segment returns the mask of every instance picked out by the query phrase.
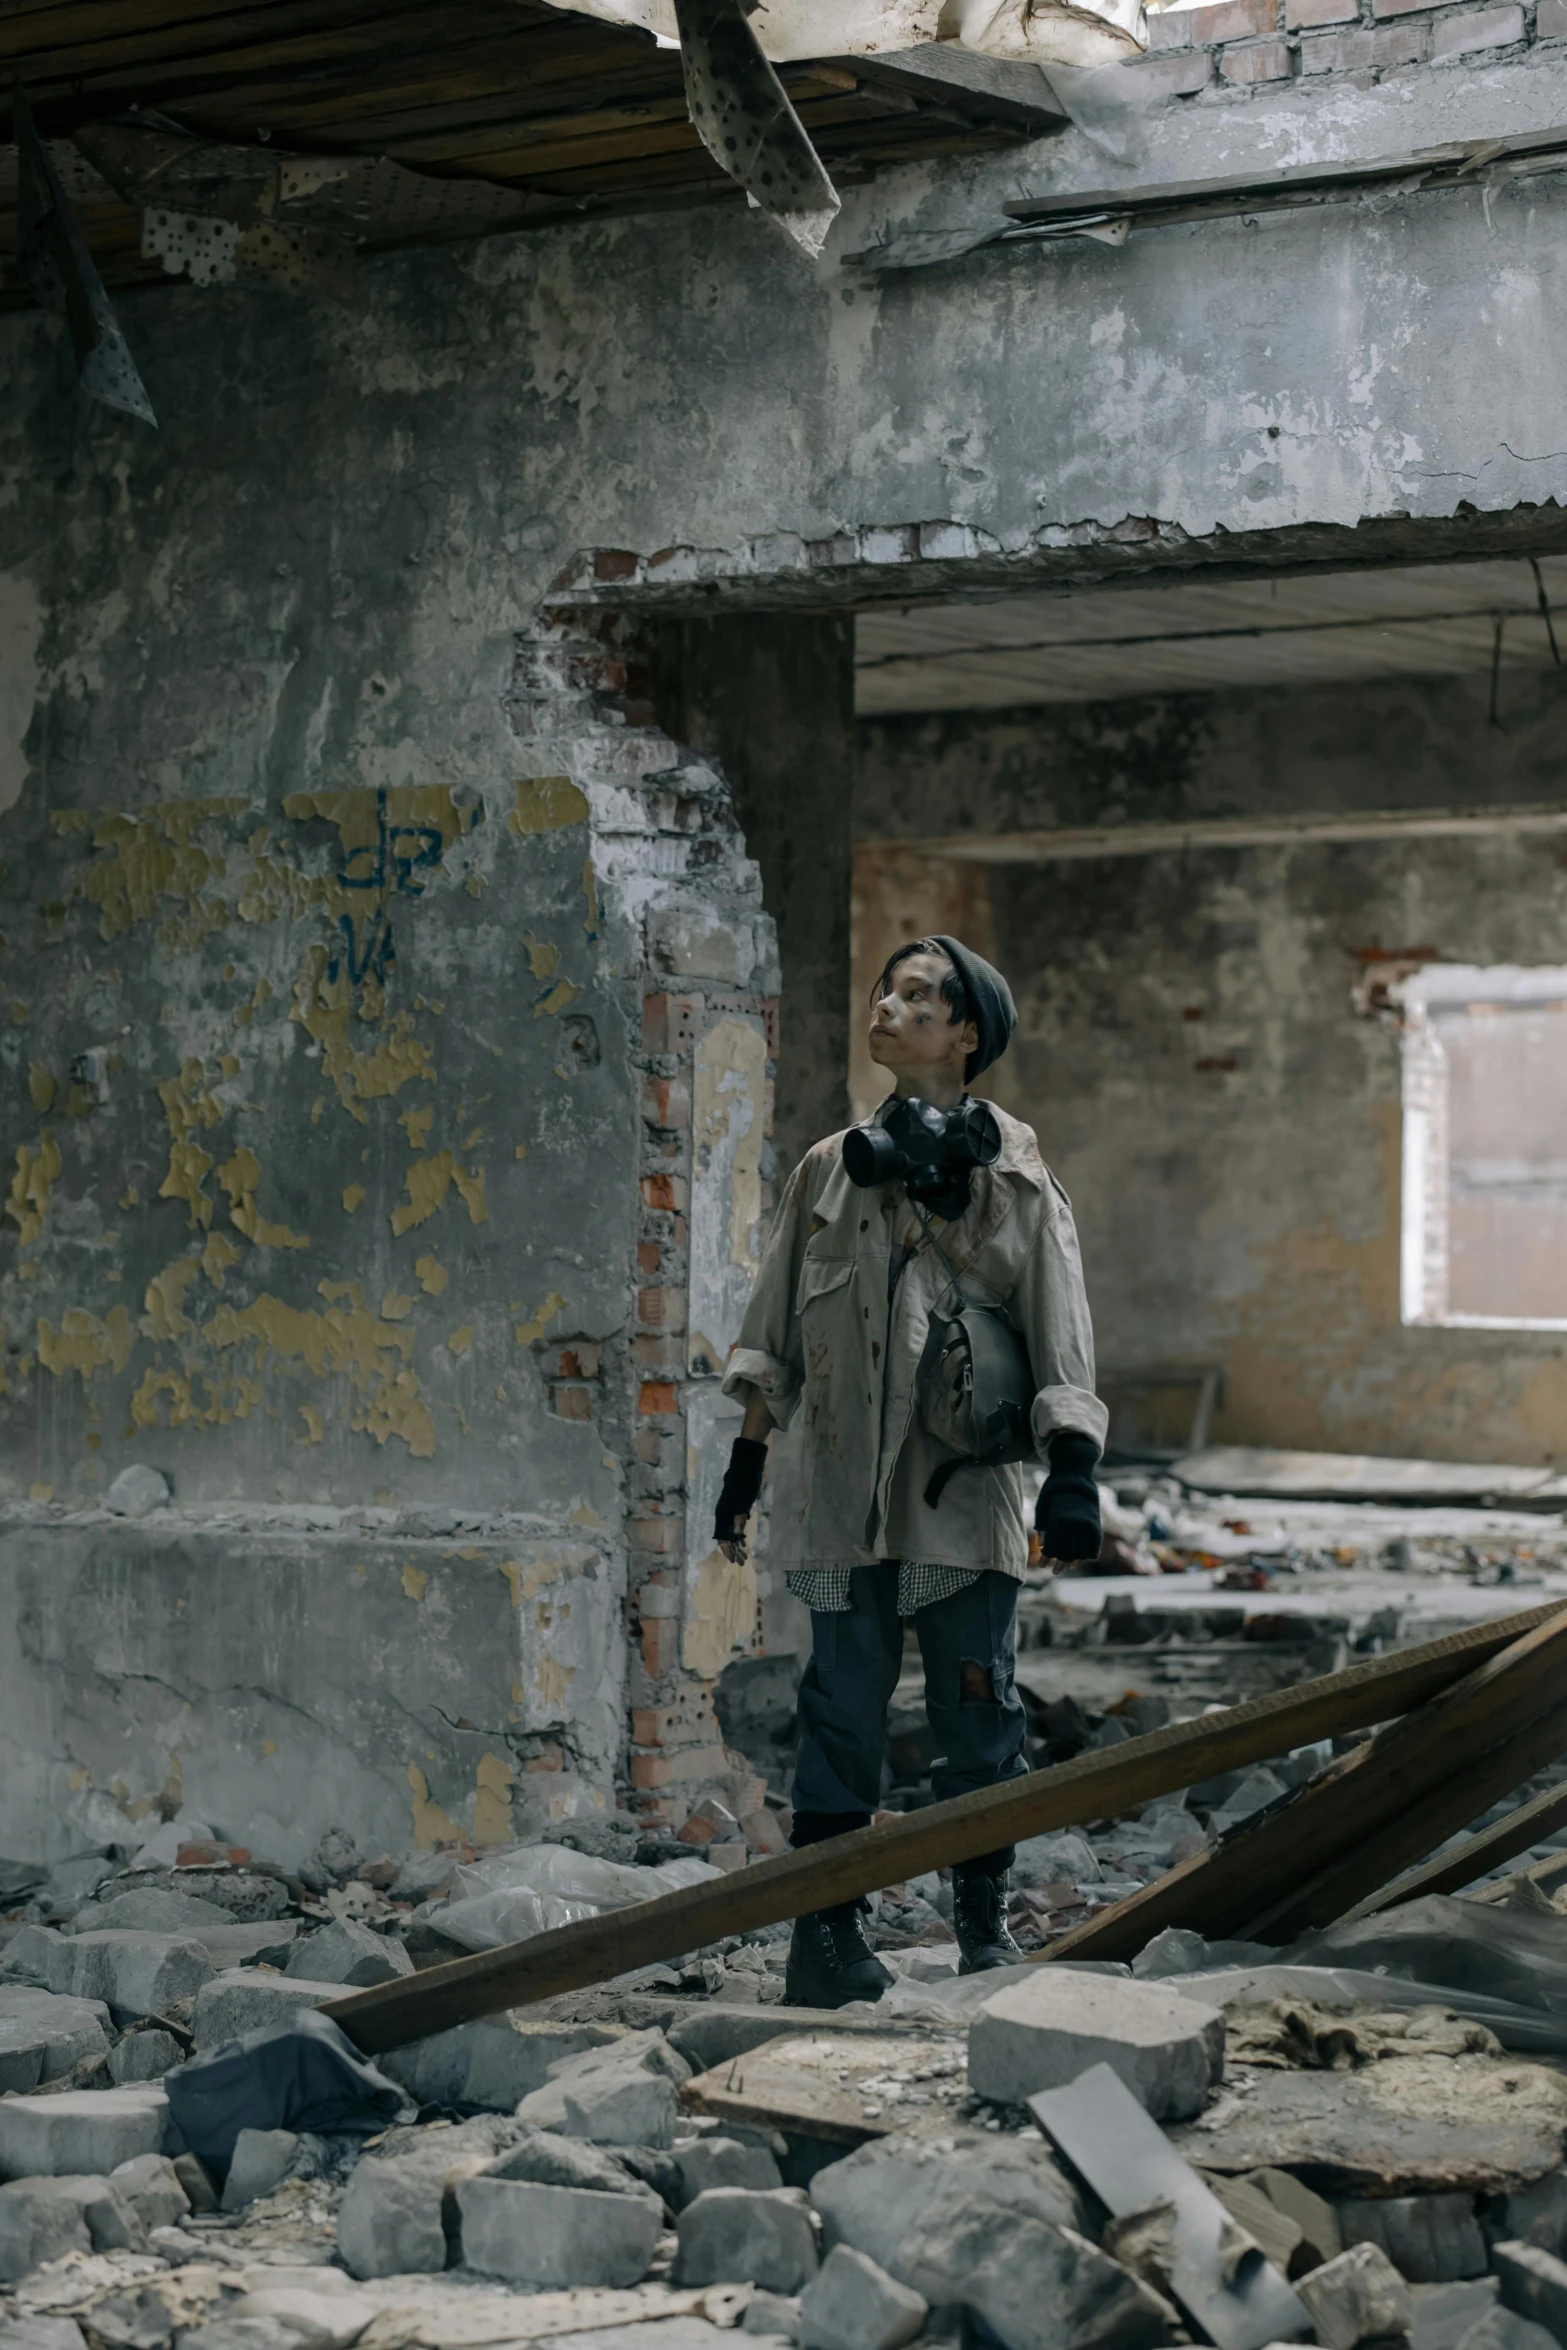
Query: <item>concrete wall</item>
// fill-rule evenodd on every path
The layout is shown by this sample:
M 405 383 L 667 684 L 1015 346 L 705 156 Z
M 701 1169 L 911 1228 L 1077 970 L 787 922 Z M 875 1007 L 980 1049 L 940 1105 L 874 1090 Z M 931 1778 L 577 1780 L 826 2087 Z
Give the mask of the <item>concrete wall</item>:
M 1017 865 L 931 857 L 883 840 L 858 854 L 856 974 L 867 978 L 890 929 L 962 922 L 1010 975 L 1021 1009 L 1019 1038 L 995 1077 L 996 1097 L 1030 1120 L 1075 1203 L 1104 1368 L 1202 1360 L 1224 1365 L 1227 1393 L 1214 1433 L 1226 1441 L 1485 1460 L 1554 1461 L 1567 1420 L 1567 1344 L 1560 1333 L 1401 1326 L 1399 1281 L 1400 1073 L 1398 1029 L 1355 1000 L 1411 952 L 1470 964 L 1559 963 L 1567 930 L 1567 866 L 1561 833 L 1220 848 Z M 950 830 L 971 846 L 988 827 L 1004 854 L 1008 830 L 1334 811 L 1567 804 L 1561 725 L 1567 697 L 1555 678 L 1507 679 L 1505 736 L 1486 726 L 1487 679 L 1045 709 L 865 725 L 856 829 Z

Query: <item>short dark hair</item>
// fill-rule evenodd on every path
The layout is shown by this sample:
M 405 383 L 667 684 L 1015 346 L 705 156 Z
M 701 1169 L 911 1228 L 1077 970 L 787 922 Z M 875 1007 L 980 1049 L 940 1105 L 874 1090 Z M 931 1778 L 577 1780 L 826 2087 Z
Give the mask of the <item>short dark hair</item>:
M 975 1009 L 962 976 L 939 940 L 928 937 L 903 943 L 889 956 L 873 989 L 871 1001 L 874 1005 L 886 993 L 895 971 L 902 962 L 917 954 L 929 953 L 940 957 L 949 965 L 941 983 L 941 998 L 949 1008 L 950 1024 L 958 1024 L 965 1020 L 977 1020 Z

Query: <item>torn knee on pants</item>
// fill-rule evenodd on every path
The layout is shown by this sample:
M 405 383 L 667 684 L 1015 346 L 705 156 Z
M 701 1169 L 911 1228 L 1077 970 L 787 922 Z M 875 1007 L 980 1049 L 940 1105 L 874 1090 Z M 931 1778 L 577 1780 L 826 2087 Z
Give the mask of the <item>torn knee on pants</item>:
M 996 1665 L 982 1663 L 973 1659 L 963 1659 L 960 1665 L 959 1682 L 959 1703 L 964 1704 L 1004 1704 L 1006 1693 L 1003 1674 Z

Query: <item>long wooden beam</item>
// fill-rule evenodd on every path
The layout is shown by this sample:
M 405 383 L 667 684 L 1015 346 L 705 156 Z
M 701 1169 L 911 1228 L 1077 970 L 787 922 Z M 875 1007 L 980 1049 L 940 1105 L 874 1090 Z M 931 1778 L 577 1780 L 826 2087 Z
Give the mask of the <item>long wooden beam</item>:
M 724 1878 L 564 1927 L 349 1995 L 323 2008 L 366 2053 L 390 2049 L 468 2020 L 608 1980 L 633 1968 L 682 1955 L 720 1938 L 776 1923 L 990 1851 L 1022 1838 L 1120 1813 L 1221 1771 L 1246 1767 L 1302 1744 L 1386 1722 L 1428 1702 L 1561 1611 L 1555 1601 L 1191 1721 L 769 1861 Z
M 1427 1829 L 1432 1787 L 1454 1781 L 1460 1824 L 1539 1765 L 1530 1761 L 1461 1809 L 1483 1760 L 1513 1731 L 1532 1732 L 1567 1687 L 1567 1611 L 1558 1611 L 1319 1774 L 1287 1804 L 1192 1857 L 1051 1945 L 1048 1960 L 1133 1958 L 1157 1931 L 1192 1928 L 1214 1940 L 1238 1937 L 1284 1943 L 1311 1926 L 1330 1924 L 1352 1902 L 1441 1841 L 1451 1828 Z M 1370 1872 L 1346 1892 L 1339 1871 L 1357 1854 Z
M 1346 1922 L 1373 1915 L 1391 1906 L 1428 1895 L 1454 1893 L 1567 1824 L 1567 1784 L 1557 1784 L 1519 1806 L 1491 1826 L 1467 1837 L 1376 1890 L 1345 1913 Z M 1567 1874 L 1567 1854 L 1557 1856 L 1560 1871 Z

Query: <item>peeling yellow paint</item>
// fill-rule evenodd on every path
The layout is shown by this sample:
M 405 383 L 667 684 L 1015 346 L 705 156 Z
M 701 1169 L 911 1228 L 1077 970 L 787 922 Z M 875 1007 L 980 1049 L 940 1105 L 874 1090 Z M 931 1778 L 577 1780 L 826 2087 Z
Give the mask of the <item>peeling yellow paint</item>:
M 390 1289 L 384 1293 L 380 1308 L 382 1319 L 389 1322 L 403 1320 L 411 1313 L 414 1301 L 410 1295 Z
M 240 1073 L 241 1063 L 236 1055 L 231 1053 L 220 1056 L 220 1072 L 225 1080 L 232 1080 L 238 1077 Z
M 54 1491 L 53 1484 L 34 1482 L 29 1489 L 29 1499 L 38 1502 L 52 1502 Z M 83 1773 L 84 1779 L 88 1775 Z
M 159 1083 L 157 1090 L 165 1111 L 171 1137 L 169 1167 L 158 1196 L 186 1201 L 190 1225 L 210 1228 L 214 1206 L 203 1187 L 214 1161 L 192 1138 L 198 1127 L 209 1131 L 226 1114 L 206 1084 L 202 1061 L 192 1058 L 183 1063 L 179 1076 Z
M 405 1177 L 406 1199 L 391 1210 L 390 1220 L 394 1234 L 399 1237 L 429 1219 L 440 1207 L 454 1184 L 467 1208 L 471 1223 L 477 1225 L 487 1221 L 484 1169 L 465 1170 L 449 1148 L 434 1157 L 414 1161 Z
M 120 1196 L 118 1204 L 122 1210 L 130 1210 L 138 1207 L 141 1203 L 139 1188 L 132 1183 Z
M 560 949 L 554 944 L 537 940 L 529 932 L 523 932 L 523 943 L 528 955 L 530 970 L 536 979 L 548 981 L 554 977 L 559 963 Z
M 473 1331 L 470 1325 L 464 1324 L 452 1331 L 446 1342 L 449 1352 L 460 1356 L 469 1351 L 473 1341 Z
M 342 1195 L 342 1205 L 345 1212 L 350 1215 L 354 1214 L 367 1196 L 364 1185 L 352 1183 L 344 1188 Z
M 567 1521 L 569 1525 L 585 1528 L 597 1529 L 602 1527 L 603 1522 L 596 1512 L 587 1503 L 578 1503 L 568 1514 Z
M 415 1602 L 422 1601 L 429 1581 L 429 1574 L 410 1563 L 404 1563 L 401 1572 L 401 1584 L 405 1595 Z
M 716 1149 L 732 1140 L 729 1259 L 735 1265 L 754 1271 L 761 1209 L 760 1165 L 763 1137 L 766 1052 L 765 1038 L 758 1028 L 738 1018 L 718 1021 L 703 1038 L 695 1062 L 692 1103 L 694 1157 L 699 1172 L 706 1167 Z
M 61 1153 L 48 1129 L 44 1129 L 35 1150 L 24 1143 L 15 1149 L 16 1173 L 12 1182 L 5 1212 L 19 1224 L 18 1245 L 25 1248 L 41 1238 L 53 1184 L 59 1178 L 63 1163 Z
M 125 1369 L 135 1339 L 124 1304 L 116 1304 L 102 1320 L 86 1310 L 74 1307 L 65 1309 L 58 1333 L 46 1319 L 40 1319 L 37 1326 L 37 1345 L 40 1362 L 57 1377 L 75 1370 L 85 1379 L 98 1369 L 110 1366 L 118 1373 Z
M 87 831 L 91 820 L 88 811 L 80 809 L 50 811 L 49 823 L 57 837 L 63 837 L 71 833 Z M 84 1771 L 79 1778 L 73 1776 L 71 1783 L 73 1789 L 79 1784 L 85 1784 L 88 1776 Z
M 682 1662 L 684 1669 L 710 1679 L 717 1676 L 736 1647 L 748 1645 L 755 1631 L 757 1599 L 756 1571 L 749 1561 L 731 1561 L 716 1547 L 696 1566 L 688 1611 L 682 1634 Z
M 310 1248 L 309 1237 L 292 1233 L 285 1225 L 272 1222 L 261 1216 L 256 1205 L 256 1191 L 261 1175 L 260 1165 L 253 1152 L 242 1145 L 227 1162 L 218 1168 L 218 1180 L 229 1195 L 231 1222 L 258 1247 Z
M 575 1676 L 575 1669 L 564 1664 L 542 1645 L 537 1652 L 533 1672 L 535 1699 L 542 1707 L 551 1712 L 561 1712 L 564 1708 L 570 1684 Z M 542 1622 L 538 1627 L 541 1633 L 545 1628 Z
M 425 1775 L 415 1762 L 408 1765 L 407 1776 L 412 1795 L 413 1841 L 415 1849 L 430 1850 L 441 1844 L 461 1842 L 461 1832 L 430 1795 Z
M 583 992 L 578 985 L 563 978 L 534 1006 L 534 1017 L 556 1016 Z
M 508 1581 L 511 1593 L 511 1603 L 514 1608 L 520 1609 L 523 1597 L 522 1584 L 524 1571 L 521 1561 L 503 1561 L 497 1563 L 497 1569 Z
M 323 1417 L 318 1407 L 310 1402 L 298 1407 L 300 1415 L 305 1422 L 307 1434 L 301 1441 L 308 1445 L 314 1445 L 323 1442 L 326 1430 Z
M 105 812 L 92 835 L 93 847 L 104 853 L 90 869 L 83 885 L 86 898 L 100 909 L 100 934 L 106 941 L 126 931 L 137 921 L 156 918 L 162 898 L 185 898 L 186 917 L 163 924 L 159 940 L 167 951 L 189 950 L 228 918 L 222 899 L 203 897 L 203 890 L 226 873 L 223 855 L 204 848 L 193 838 L 198 826 L 241 812 L 246 804 L 238 798 L 176 800 L 134 814 Z
M 588 822 L 590 812 L 588 800 L 578 785 L 565 775 L 518 780 L 515 785 L 515 806 L 508 819 L 509 830 L 518 838 L 556 831 Z
M 367 1122 L 363 1101 L 394 1096 L 410 1081 L 437 1082 L 431 1051 L 413 1032 L 412 1014 L 398 1013 L 384 1026 L 372 1050 L 360 1054 L 348 1040 L 348 1022 L 354 1010 L 352 985 L 346 977 L 329 978 L 327 949 L 313 944 L 295 984 L 290 1019 L 300 1024 L 321 1049 L 323 1074 L 335 1085 L 339 1100 L 362 1124 Z
M 601 912 L 596 871 L 591 856 L 583 861 L 581 885 L 586 908 L 583 924 L 584 931 L 591 937 L 596 937 L 601 924 Z
M 428 1294 L 437 1296 L 443 1294 L 448 1285 L 449 1274 L 431 1253 L 416 1260 L 414 1269 L 423 1289 Z
M 410 1147 L 417 1152 L 422 1152 L 426 1146 L 435 1112 L 431 1105 L 408 1106 L 399 1116 L 399 1121 L 407 1136 Z
M 188 1256 L 177 1259 L 149 1282 L 144 1295 L 145 1317 L 143 1332 L 153 1340 L 174 1342 L 192 1333 L 194 1326 L 182 1309 L 185 1295 L 201 1270 L 201 1260 Z
M 201 1257 L 201 1267 L 208 1280 L 216 1287 L 221 1287 L 225 1273 L 240 1261 L 241 1253 L 224 1234 L 214 1232 L 208 1235 Z
M 55 1079 L 44 1065 L 35 1060 L 30 1063 L 29 1076 L 29 1091 L 34 1110 L 40 1115 L 46 1114 L 53 1106 L 56 1089 Z
M 511 1815 L 511 1791 L 514 1775 L 506 1760 L 487 1751 L 480 1759 L 476 1769 L 472 1837 L 475 1846 L 511 1844 L 513 1838 Z
M 278 1752 L 278 1745 L 276 1741 L 269 1739 L 262 1739 L 260 1743 L 260 1752 L 263 1758 L 269 1758 Z
M 523 1161 L 528 1157 L 529 1146 L 525 1143 L 519 1143 L 514 1146 L 514 1160 Z
M 525 1321 L 514 1326 L 515 1341 L 520 1346 L 534 1345 L 542 1338 L 547 1327 L 564 1308 L 566 1301 L 560 1293 L 551 1292 L 537 1312 Z

